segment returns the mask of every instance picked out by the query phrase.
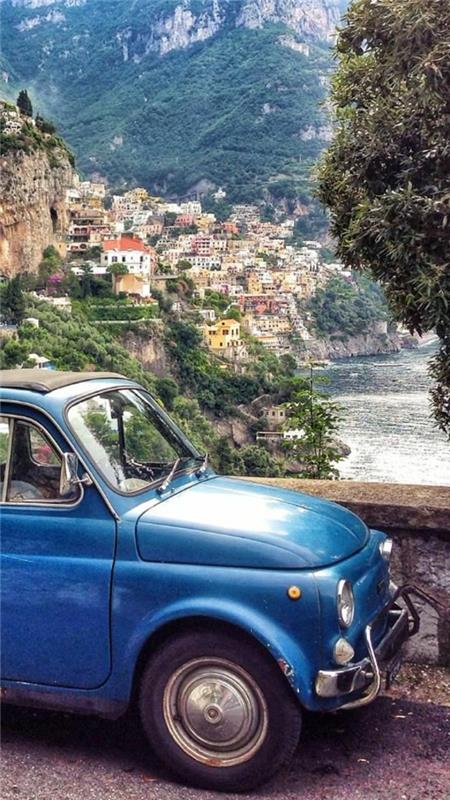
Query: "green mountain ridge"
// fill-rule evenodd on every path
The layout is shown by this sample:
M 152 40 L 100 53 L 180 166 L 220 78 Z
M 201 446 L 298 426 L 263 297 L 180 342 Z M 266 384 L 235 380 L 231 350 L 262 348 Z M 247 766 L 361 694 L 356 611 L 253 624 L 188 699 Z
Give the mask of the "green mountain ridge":
M 287 200 L 292 207 L 306 203 L 310 195 L 310 169 L 329 136 L 326 111 L 321 105 L 332 64 L 327 39 L 339 16 L 339 0 L 154 0 L 46 0 L 3 0 L 0 6 L 3 34 L 3 75 L 9 79 L 3 89 L 11 98 L 22 85 L 29 89 L 36 110 L 53 119 L 77 156 L 77 167 L 86 175 L 105 175 L 114 187 L 142 185 L 157 193 L 177 197 L 222 186 L 232 201 Z

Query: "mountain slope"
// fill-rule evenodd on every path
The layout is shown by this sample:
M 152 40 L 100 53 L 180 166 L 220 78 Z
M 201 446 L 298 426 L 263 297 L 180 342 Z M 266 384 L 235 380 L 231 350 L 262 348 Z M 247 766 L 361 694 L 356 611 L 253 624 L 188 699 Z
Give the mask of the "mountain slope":
M 3 70 L 11 97 L 20 85 L 29 87 L 37 109 L 55 119 L 76 154 L 78 165 L 86 174 L 100 173 L 116 184 L 142 184 L 157 192 L 182 195 L 197 187 L 223 186 L 232 200 L 249 201 L 266 197 L 306 201 L 310 167 L 329 135 L 325 113 L 319 106 L 330 67 L 328 42 L 339 16 L 341 0 L 5 0 L 0 4 L 3 32 Z

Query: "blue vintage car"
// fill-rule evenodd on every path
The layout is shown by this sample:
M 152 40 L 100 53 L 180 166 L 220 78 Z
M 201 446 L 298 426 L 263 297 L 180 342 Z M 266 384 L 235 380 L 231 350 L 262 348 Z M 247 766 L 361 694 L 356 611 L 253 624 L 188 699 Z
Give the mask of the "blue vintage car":
M 322 711 L 361 706 L 377 697 L 384 671 L 391 677 L 399 669 L 402 643 L 418 628 L 418 618 L 407 589 L 397 590 L 389 580 L 390 540 L 342 507 L 306 495 L 219 476 L 151 396 L 137 384 L 116 374 L 15 370 L 2 372 L 0 435 L 2 523 L 2 695 L 8 702 L 118 718 L 135 702 L 150 745 L 171 770 L 192 784 L 228 791 L 248 789 L 267 779 L 292 756 L 299 739 L 303 709 Z

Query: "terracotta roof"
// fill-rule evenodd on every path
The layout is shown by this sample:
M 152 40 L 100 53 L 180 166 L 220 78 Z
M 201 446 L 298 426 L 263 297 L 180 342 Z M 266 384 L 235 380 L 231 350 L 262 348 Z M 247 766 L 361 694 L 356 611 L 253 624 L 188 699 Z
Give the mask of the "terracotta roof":
M 117 251 L 132 250 L 145 252 L 149 252 L 143 241 L 137 238 L 124 236 L 113 240 L 107 240 L 103 241 L 103 247 L 104 251 L 119 250 Z

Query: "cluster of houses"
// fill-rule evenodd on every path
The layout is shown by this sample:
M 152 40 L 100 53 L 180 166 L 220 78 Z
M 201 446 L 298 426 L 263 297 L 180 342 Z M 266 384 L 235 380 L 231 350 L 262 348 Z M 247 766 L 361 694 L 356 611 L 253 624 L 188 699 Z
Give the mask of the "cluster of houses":
M 195 287 L 194 295 L 202 301 L 202 332 L 210 349 L 230 360 L 239 361 L 246 358 L 246 349 L 242 339 L 241 327 L 273 352 L 281 353 L 290 351 L 293 336 L 305 340 L 309 338 L 306 318 L 299 311 L 299 301 L 310 298 L 331 275 L 344 272 L 339 263 L 325 264 L 321 257 L 321 244 L 314 241 L 305 242 L 299 248 L 292 240 L 294 219 L 286 219 L 282 222 L 262 221 L 258 206 L 234 205 L 227 221 L 218 221 L 214 214 L 204 210 L 199 199 L 189 199 L 184 202 L 171 202 L 149 195 L 145 189 L 139 188 L 107 198 L 105 184 L 78 180 L 67 195 L 70 219 L 66 246 L 73 262 L 72 270 L 80 275 L 83 263 L 89 262 L 93 273 L 99 275 L 112 274 L 114 292 L 127 294 L 140 302 L 151 302 L 152 288 L 163 288 L 164 282 L 188 274 Z M 217 319 L 214 309 L 205 307 L 209 292 L 219 292 L 228 297 L 230 306 L 239 308 L 242 323 L 227 319 Z M 215 199 L 223 199 L 225 193 L 219 189 Z

